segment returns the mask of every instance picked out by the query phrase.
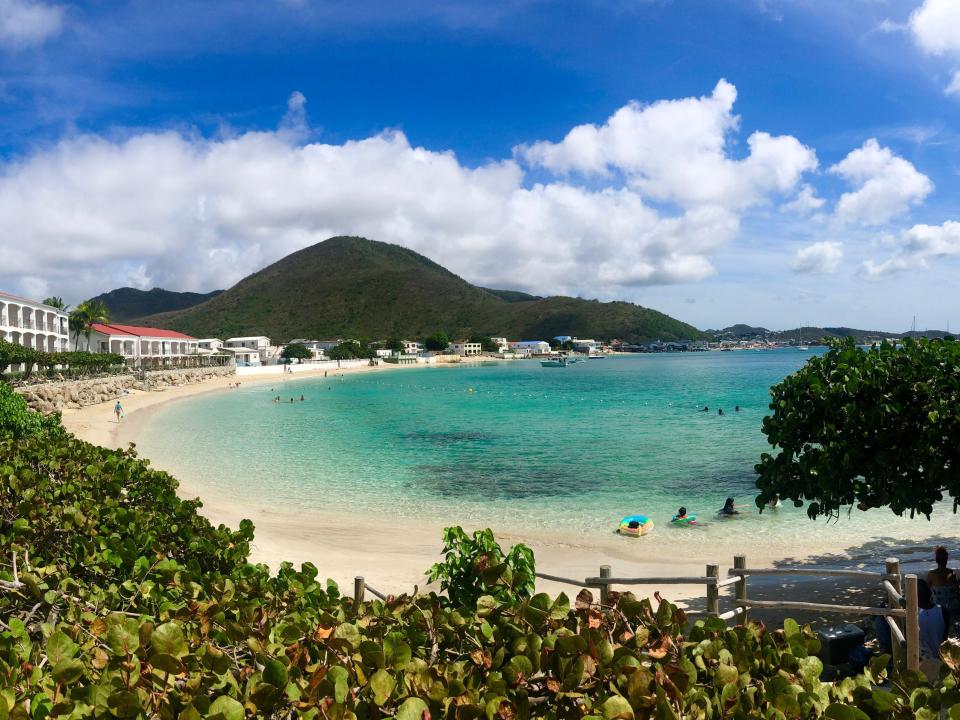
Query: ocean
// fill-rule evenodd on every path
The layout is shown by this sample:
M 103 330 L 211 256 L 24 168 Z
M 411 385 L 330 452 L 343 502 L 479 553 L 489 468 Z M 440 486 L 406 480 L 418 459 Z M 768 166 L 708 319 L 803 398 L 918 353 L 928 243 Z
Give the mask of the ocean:
M 638 355 L 584 361 L 567 368 L 543 368 L 537 361 L 512 361 L 289 380 L 189 398 L 160 408 L 147 426 L 140 447 L 144 454 L 211 493 L 305 514 L 352 515 L 398 523 L 423 521 L 478 525 L 569 539 L 608 538 L 625 515 L 645 514 L 655 521 L 655 531 L 642 541 L 650 552 L 696 552 L 761 544 L 790 558 L 842 549 L 853 556 L 882 557 L 893 549 L 926 553 L 927 544 L 954 534 L 955 517 L 945 507 L 932 520 L 897 518 L 887 510 L 857 511 L 833 523 L 808 520 L 802 508 L 787 507 L 759 514 L 754 504 L 754 464 L 769 447 L 761 430 L 771 386 L 800 368 L 816 351 L 780 350 Z M 702 522 L 695 528 L 671 528 L 669 520 L 682 504 Z M 733 521 L 718 520 L 716 512 L 731 495 L 747 513 Z

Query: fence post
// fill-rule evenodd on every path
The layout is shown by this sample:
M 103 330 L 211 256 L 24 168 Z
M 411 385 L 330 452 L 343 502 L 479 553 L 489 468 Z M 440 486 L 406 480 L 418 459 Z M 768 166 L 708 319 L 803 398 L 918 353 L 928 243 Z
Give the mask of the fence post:
M 907 670 L 919 671 L 920 663 L 919 611 L 917 593 L 917 576 L 913 574 L 905 575 L 906 623 L 905 634 L 906 644 Z
M 719 579 L 719 565 L 716 563 L 708 563 L 706 566 L 706 577 L 713 578 L 713 582 L 708 581 L 706 587 L 706 610 L 708 615 L 712 617 L 719 615 L 719 589 L 716 583 Z
M 903 594 L 900 571 L 900 564 L 898 558 L 887 558 L 885 561 L 885 573 L 890 576 L 889 581 L 896 591 L 902 595 Z M 891 644 L 894 663 L 896 667 L 902 668 L 904 657 L 903 649 L 899 642 L 895 642 L 891 637 Z M 892 608 L 895 605 L 893 597 L 888 597 L 888 606 Z M 890 618 L 903 629 L 903 625 L 898 618 Z
M 600 586 L 600 599 L 601 605 L 606 605 L 607 603 L 609 591 L 609 586 L 605 583 Z M 602 565 L 600 568 L 599 577 L 602 579 L 611 577 L 611 566 L 607 565 Z
M 747 600 L 747 576 L 741 575 L 739 580 L 735 584 L 735 596 L 737 601 L 743 600 Z M 734 569 L 742 570 L 746 569 L 746 556 L 742 554 L 734 556 Z M 744 608 L 741 614 L 741 623 L 746 623 L 747 619 L 747 606 L 739 604 L 736 606 Z
M 361 606 L 364 600 L 365 590 L 365 580 L 363 576 L 355 576 L 354 585 L 354 611 L 359 614 Z

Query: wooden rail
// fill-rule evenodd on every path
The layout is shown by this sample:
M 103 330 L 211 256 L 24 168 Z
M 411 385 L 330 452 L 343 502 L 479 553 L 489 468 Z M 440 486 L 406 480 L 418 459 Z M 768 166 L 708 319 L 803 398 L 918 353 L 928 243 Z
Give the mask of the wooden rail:
M 916 593 L 917 578 L 914 574 L 902 577 L 898 559 L 887 559 L 883 572 L 870 570 L 807 567 L 749 568 L 745 555 L 736 555 L 726 578 L 721 581 L 718 563 L 707 563 L 704 576 L 670 576 L 614 577 L 610 565 L 601 565 L 599 575 L 587 577 L 582 580 L 538 572 L 536 578 L 582 587 L 599 587 L 601 605 L 607 605 L 611 586 L 660 585 L 704 585 L 706 590 L 706 615 L 726 621 L 746 622 L 750 608 L 790 610 L 860 616 L 883 617 L 890 629 L 895 660 L 906 664 L 909 669 L 919 670 L 919 616 Z M 781 576 L 858 579 L 876 582 L 889 600 L 886 607 L 777 600 L 750 599 L 748 592 L 749 576 Z M 733 585 L 732 610 L 720 612 L 720 589 Z

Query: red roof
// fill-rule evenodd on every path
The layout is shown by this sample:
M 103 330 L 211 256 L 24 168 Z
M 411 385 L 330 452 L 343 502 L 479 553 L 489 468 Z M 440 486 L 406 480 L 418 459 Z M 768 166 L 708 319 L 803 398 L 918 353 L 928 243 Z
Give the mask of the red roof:
M 92 328 L 96 331 L 108 335 L 127 335 L 141 337 L 156 337 L 194 340 L 197 338 L 175 331 L 148 327 L 117 324 L 109 324 L 93 323 Z

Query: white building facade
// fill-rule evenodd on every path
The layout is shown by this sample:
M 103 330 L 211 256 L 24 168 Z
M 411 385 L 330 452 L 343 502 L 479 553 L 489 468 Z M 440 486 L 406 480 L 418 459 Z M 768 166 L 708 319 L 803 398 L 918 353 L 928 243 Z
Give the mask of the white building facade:
M 509 343 L 509 348 L 519 355 L 545 355 L 550 354 L 551 350 L 549 343 L 545 341 L 535 341 L 527 340 L 525 341 L 514 341 Z
M 61 352 L 69 350 L 69 327 L 67 314 L 61 310 L 39 302 L 0 292 L 0 338 L 11 343 L 47 352 Z
M 183 365 L 187 359 L 200 357 L 197 339 L 176 331 L 139 326 L 94 323 L 88 341 L 85 334 L 81 334 L 77 342 L 77 349 L 105 353 L 114 353 L 122 356 L 127 364 L 136 367 L 155 367 Z
M 238 361 L 252 362 L 254 353 L 261 364 L 265 364 L 270 354 L 270 350 L 271 346 L 269 337 L 263 336 L 249 336 L 247 337 L 240 337 L 228 338 L 225 342 L 225 348 L 234 352 Z

